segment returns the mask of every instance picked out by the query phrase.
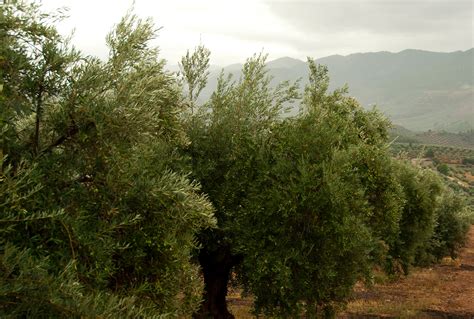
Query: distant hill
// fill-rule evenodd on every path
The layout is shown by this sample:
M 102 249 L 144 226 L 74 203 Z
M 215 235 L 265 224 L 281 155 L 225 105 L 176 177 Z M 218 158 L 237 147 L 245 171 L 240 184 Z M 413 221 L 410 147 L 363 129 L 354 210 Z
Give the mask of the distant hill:
M 317 62 L 328 66 L 331 80 L 331 89 L 348 84 L 350 94 L 358 99 L 365 107 L 370 108 L 375 105 L 391 118 L 393 122 L 415 131 L 440 130 L 451 132 L 465 131 L 474 128 L 474 48 L 466 51 L 459 51 L 448 53 L 442 53 L 417 50 L 406 50 L 396 53 L 385 52 L 367 53 L 358 53 L 345 56 L 336 55 L 318 59 Z M 267 62 L 270 74 L 274 76 L 275 83 L 285 80 L 293 80 L 302 79 L 301 86 L 306 84 L 308 72 L 306 62 L 287 57 Z M 207 87 L 203 92 L 202 99 L 208 98 L 216 86 L 216 80 L 219 72 L 215 68 L 211 73 Z M 241 64 L 234 64 L 224 68 L 224 72 L 233 73 L 237 79 L 240 74 Z
M 395 125 L 390 131 L 390 135 L 392 140 L 397 143 L 407 143 L 416 144 L 433 145 L 474 150 L 474 130 L 470 130 L 460 133 L 454 133 L 443 131 L 438 131 L 414 132 L 407 129 L 401 126 Z

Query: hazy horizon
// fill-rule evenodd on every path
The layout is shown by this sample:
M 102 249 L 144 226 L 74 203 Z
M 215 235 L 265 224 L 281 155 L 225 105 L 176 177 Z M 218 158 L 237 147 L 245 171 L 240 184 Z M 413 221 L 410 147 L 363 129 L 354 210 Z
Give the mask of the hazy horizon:
M 354 55 L 363 54 L 373 54 L 382 53 L 397 54 L 401 53 L 405 51 L 416 51 L 434 53 L 446 54 L 460 52 L 466 52 L 474 49 L 473 47 L 462 50 L 442 51 L 432 51 L 428 50 L 418 49 L 409 48 L 398 51 L 390 51 L 384 50 L 378 51 L 356 52 L 345 54 L 333 54 L 316 58 L 318 60 L 327 58 L 335 56 L 346 57 Z M 307 57 L 303 58 L 297 58 L 290 56 L 283 56 L 279 57 L 272 57 L 267 59 L 267 63 L 275 61 L 282 59 L 291 59 L 300 61 L 306 63 L 307 61 Z M 234 65 L 239 65 L 245 63 L 246 58 L 241 61 L 237 61 L 229 64 L 223 65 L 211 64 L 210 66 L 215 68 L 226 67 Z M 170 64 L 168 60 L 167 66 L 173 66 L 177 67 L 179 63 L 171 63 Z M 263 54 L 267 54 L 269 53 L 264 51 Z M 258 54 L 259 52 L 254 53 Z M 251 56 L 247 57 L 250 58 Z
M 107 54 L 105 36 L 134 3 L 133 12 L 142 18 L 151 17 L 160 30 L 154 44 L 160 47 L 161 55 L 170 64 L 176 64 L 182 55 L 201 43 L 212 51 L 211 65 L 225 65 L 244 62 L 247 57 L 259 52 L 268 53 L 271 60 L 284 56 L 305 60 L 307 56 L 318 58 L 334 55 L 346 55 L 354 53 L 387 51 L 394 52 L 412 49 L 440 52 L 464 51 L 473 47 L 473 6 L 471 1 L 425 0 L 410 1 L 368 0 L 359 1 L 351 0 L 338 1 L 316 0 L 253 0 L 234 1 L 226 0 L 204 0 L 199 2 L 188 0 L 178 0 L 171 2 L 160 0 L 152 2 L 141 0 L 111 1 L 43 0 L 43 8 L 51 12 L 60 7 L 69 7 L 69 18 L 59 23 L 58 28 L 62 34 L 69 34 L 75 29 L 72 43 L 83 52 L 104 58 Z

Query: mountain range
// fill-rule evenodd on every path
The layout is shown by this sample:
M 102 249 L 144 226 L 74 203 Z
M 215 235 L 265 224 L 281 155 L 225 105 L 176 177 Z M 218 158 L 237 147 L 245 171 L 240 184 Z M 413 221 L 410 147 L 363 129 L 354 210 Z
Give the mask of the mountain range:
M 394 123 L 415 131 L 435 130 L 439 131 L 458 132 L 474 129 L 474 48 L 468 50 L 445 53 L 409 49 L 396 53 L 386 52 L 358 53 L 345 56 L 335 55 L 317 59 L 316 62 L 328 66 L 331 90 L 347 84 L 349 88 L 349 95 L 354 96 L 366 108 L 376 107 L 388 116 Z M 287 80 L 294 81 L 301 78 L 301 89 L 307 82 L 308 72 L 307 63 L 298 59 L 283 57 L 266 63 L 274 84 Z M 201 100 L 206 100 L 215 88 L 220 71 L 234 74 L 234 78 L 238 80 L 242 64 L 233 64 L 223 68 L 212 66 L 207 86 L 201 94 Z

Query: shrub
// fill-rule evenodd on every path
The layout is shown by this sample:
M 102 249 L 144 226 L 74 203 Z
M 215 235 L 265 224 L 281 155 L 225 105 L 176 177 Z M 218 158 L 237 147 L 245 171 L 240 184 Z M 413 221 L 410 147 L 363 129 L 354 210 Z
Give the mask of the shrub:
M 439 172 L 444 175 L 448 175 L 450 171 L 450 170 L 447 164 L 443 163 L 440 164 L 436 166 L 438 167 L 436 167 Z
M 394 266 L 397 261 L 400 261 L 404 272 L 408 274 L 410 265 L 415 264 L 418 255 L 424 254 L 434 233 L 434 229 L 436 225 L 436 212 L 438 203 L 438 199 L 442 192 L 442 181 L 435 173 L 429 170 L 421 170 L 407 163 L 400 162 L 397 169 L 398 179 L 403 190 L 404 205 L 400 222 L 400 231 L 397 242 L 390 249 L 389 267 Z
M 436 212 L 437 218 L 434 234 L 431 240 L 431 245 L 429 252 L 437 261 L 446 256 L 456 257 L 459 249 L 461 247 L 465 244 L 466 235 L 469 229 L 472 213 L 469 212 L 462 198 L 456 195 L 448 189 L 445 189 L 438 208 Z
M 466 165 L 474 165 L 474 158 L 463 158 L 462 161 L 463 164 Z

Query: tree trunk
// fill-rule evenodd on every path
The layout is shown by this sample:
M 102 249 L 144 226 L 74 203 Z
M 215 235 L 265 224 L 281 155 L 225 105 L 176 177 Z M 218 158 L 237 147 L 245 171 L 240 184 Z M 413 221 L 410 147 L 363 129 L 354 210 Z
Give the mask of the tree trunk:
M 202 249 L 199 256 L 199 261 L 203 272 L 205 287 L 204 300 L 198 313 L 194 315 L 194 319 L 206 319 L 210 318 L 219 319 L 234 319 L 234 316 L 228 311 L 226 301 L 227 289 L 230 277 L 231 269 L 238 263 L 239 258 L 232 256 L 228 247 L 220 247 L 218 250 L 210 252 Z

